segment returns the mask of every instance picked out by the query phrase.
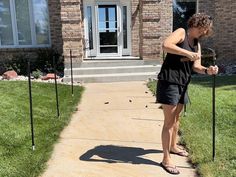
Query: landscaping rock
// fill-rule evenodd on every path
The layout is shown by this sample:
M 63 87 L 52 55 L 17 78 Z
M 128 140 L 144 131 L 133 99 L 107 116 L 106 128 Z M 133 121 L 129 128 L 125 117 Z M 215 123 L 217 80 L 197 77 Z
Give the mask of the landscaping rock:
M 48 73 L 47 75 L 42 77 L 41 79 L 44 80 L 54 79 L 55 77 L 54 73 Z M 56 76 L 56 79 L 60 78 L 58 77 L 60 76 Z
M 54 80 L 54 73 L 53 75 L 53 79 L 43 80 L 40 78 L 36 79 L 31 76 L 32 83 L 33 82 L 37 82 L 48 83 L 52 83 L 56 82 Z M 11 81 L 27 81 L 28 79 L 28 77 L 26 76 L 17 75 L 19 76 L 10 80 Z M 71 82 L 63 82 L 63 78 L 59 78 L 57 75 L 57 83 L 60 84 L 71 85 Z M 82 83 L 78 82 L 74 82 L 73 85 L 80 86 L 82 86 Z M 3 78 L 4 77 L 0 76 L 0 80 L 3 80 Z
M 2 79 L 7 79 L 8 80 L 13 79 L 18 77 L 17 73 L 13 70 L 9 70 L 11 71 L 6 71 L 4 74 L 3 72 Z

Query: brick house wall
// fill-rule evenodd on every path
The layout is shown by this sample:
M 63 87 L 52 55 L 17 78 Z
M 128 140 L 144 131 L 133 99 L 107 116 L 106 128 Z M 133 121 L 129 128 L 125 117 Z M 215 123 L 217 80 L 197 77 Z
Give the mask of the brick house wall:
M 83 9 L 82 8 L 82 4 L 80 0 L 61 0 L 61 15 L 62 31 L 63 49 L 63 53 L 65 58 L 65 62 L 69 61 L 70 54 L 70 50 L 72 50 L 73 63 L 74 62 L 78 62 L 82 60 L 84 52 L 83 49 L 84 49 L 83 42 L 83 20 L 82 13 Z
M 49 15 L 50 23 L 50 27 L 51 43 L 53 48 L 57 50 L 58 50 L 59 53 L 62 53 L 63 51 L 62 31 L 61 13 L 61 5 L 60 0 L 49 0 L 48 3 Z
M 141 31 L 140 35 L 142 40 L 141 42 L 141 46 L 140 47 L 142 48 L 140 53 L 141 57 L 145 60 L 158 60 L 162 63 L 162 42 L 172 31 L 172 19 L 173 15 L 172 8 L 172 1 L 170 0 L 143 0 L 142 3 L 142 15 L 140 18 L 142 23 L 141 27 Z
M 230 63 L 232 62 L 236 63 L 235 59 L 236 53 L 235 47 L 236 41 L 236 1 L 232 0 L 227 0 L 227 2 L 225 1 L 215 0 L 215 17 L 214 15 L 215 21 L 215 28 L 216 34 L 214 38 L 214 42 L 217 53 L 218 57 L 219 55 L 220 62 L 226 63 Z
M 172 0 L 131 0 L 131 30 L 132 52 L 132 56 L 136 56 L 148 61 L 157 60 L 162 61 L 162 50 L 161 45 L 163 40 L 171 33 L 173 24 L 172 19 L 173 15 L 172 4 Z M 85 52 L 84 38 L 83 5 L 83 0 L 48 0 L 50 21 L 50 27 L 51 43 L 52 47 L 65 56 L 65 63 L 69 63 L 69 55 L 70 49 L 72 50 L 73 60 L 74 62 L 78 63 L 83 60 Z M 198 6 L 199 12 L 205 12 L 214 17 L 214 35 L 212 38 L 203 41 L 203 47 L 208 46 L 215 48 L 218 56 L 219 62 L 232 62 L 236 54 L 236 50 L 234 50 L 234 45 L 236 41 L 236 24 L 235 26 L 236 18 L 236 1 L 232 0 L 226 2 L 222 0 L 211 0 L 213 1 L 198 0 Z M 10 59 L 16 55 L 22 54 L 26 54 L 34 59 L 37 48 L 17 49 L 10 49 L 0 49 L 1 54 L 0 56 L 0 60 L 6 59 Z
M 235 47 L 236 39 L 236 6 L 236 1 L 234 0 L 229 0 L 225 1 L 221 0 L 215 0 L 211 1 L 199 0 L 199 12 L 204 12 L 212 16 L 214 21 L 214 34 L 212 38 L 206 41 L 204 41 L 203 46 L 207 47 L 208 46 L 209 46 L 215 49 L 217 54 L 217 63 L 220 64 L 229 64 L 236 63 L 235 59 L 236 53 Z
M 132 30 L 131 34 L 132 48 L 132 55 L 136 57 L 140 56 L 139 55 L 139 49 L 140 43 L 139 32 L 140 22 L 139 18 L 140 14 L 139 12 L 140 12 L 139 0 L 132 0 L 131 5 L 131 32 Z
M 147 61 L 154 60 L 158 60 L 162 63 L 162 40 L 170 34 L 172 30 L 172 0 L 132 0 L 132 39 L 132 55 L 137 56 Z

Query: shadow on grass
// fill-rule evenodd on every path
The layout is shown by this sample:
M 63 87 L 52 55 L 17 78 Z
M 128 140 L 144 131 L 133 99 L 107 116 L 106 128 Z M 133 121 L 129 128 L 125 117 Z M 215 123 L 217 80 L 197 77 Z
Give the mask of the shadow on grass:
M 233 76 L 216 76 L 216 86 L 217 88 L 225 86 L 232 86 L 231 88 L 227 88 L 223 90 L 233 90 L 235 89 L 236 91 L 236 75 L 231 75 Z M 200 77 L 197 76 L 192 78 L 191 84 L 196 85 L 194 84 L 199 85 L 206 87 L 210 87 L 211 88 L 213 84 L 213 76 L 201 77 Z
M 79 159 L 85 161 L 97 162 L 116 163 L 123 163 L 142 164 L 146 164 L 151 165 L 160 166 L 160 164 L 154 161 L 141 157 L 139 156 L 145 155 L 151 153 L 162 153 L 162 151 L 160 150 L 148 149 L 146 150 L 142 148 L 132 147 L 128 147 L 109 145 L 101 145 L 89 150 L 81 156 L 80 157 Z M 92 156 L 97 156 L 100 158 L 94 157 Z

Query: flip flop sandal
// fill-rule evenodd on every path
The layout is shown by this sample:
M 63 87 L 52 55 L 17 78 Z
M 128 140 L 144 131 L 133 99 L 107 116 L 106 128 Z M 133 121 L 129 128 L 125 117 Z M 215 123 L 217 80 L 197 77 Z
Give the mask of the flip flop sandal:
M 181 145 L 177 145 L 177 148 L 181 150 L 182 150 L 186 149 Z
M 175 167 L 177 166 L 174 166 L 164 165 L 161 161 L 160 165 L 165 171 L 173 175 L 177 175 L 180 174 L 179 170 Z
M 183 151 L 176 152 L 172 152 L 172 151 L 169 153 L 177 155 L 184 157 L 188 157 L 188 155 L 189 155 L 187 151 L 183 150 Z

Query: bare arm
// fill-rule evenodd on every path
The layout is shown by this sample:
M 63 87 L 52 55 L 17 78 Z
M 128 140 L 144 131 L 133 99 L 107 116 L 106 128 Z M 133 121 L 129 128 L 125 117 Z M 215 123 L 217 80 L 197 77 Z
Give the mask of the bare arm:
M 216 66 L 211 66 L 208 68 L 201 65 L 201 57 L 199 60 L 195 60 L 193 66 L 193 70 L 198 73 L 203 74 L 207 74 L 211 75 L 219 73 L 218 72 L 218 67 Z M 198 42 L 198 51 L 200 57 L 201 55 L 201 46 Z
M 201 65 L 201 58 L 198 60 L 194 61 L 193 68 L 194 71 L 201 74 L 205 74 L 205 69 L 207 69 L 207 68 Z M 199 42 L 198 44 L 198 49 L 197 53 L 201 56 L 201 46 Z
M 199 53 L 191 52 L 176 45 L 179 43 L 183 42 L 185 38 L 185 30 L 182 28 L 180 28 L 176 30 L 163 42 L 163 49 L 165 52 L 174 54 L 181 55 L 181 56 L 189 58 L 189 59 L 195 61 L 193 60 L 197 60 L 201 57 L 197 54 Z

